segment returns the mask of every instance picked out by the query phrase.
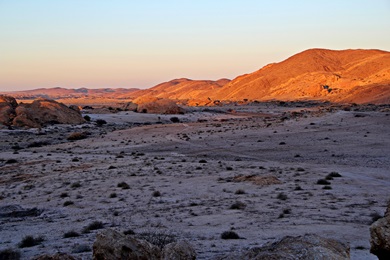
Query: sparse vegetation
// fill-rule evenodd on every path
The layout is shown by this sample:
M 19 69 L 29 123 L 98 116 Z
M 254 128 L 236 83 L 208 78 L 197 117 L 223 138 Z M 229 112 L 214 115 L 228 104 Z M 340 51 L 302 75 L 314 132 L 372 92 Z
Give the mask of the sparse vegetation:
M 236 232 L 232 231 L 226 231 L 221 234 L 221 239 L 240 239 L 240 237 Z
M 245 209 L 247 205 L 244 203 L 240 201 L 237 201 L 231 205 L 230 208 L 230 209 L 235 210 L 240 210 Z
M 341 175 L 337 172 L 332 172 L 330 173 L 326 176 L 335 178 L 342 177 L 342 175 Z
M 328 180 L 324 179 L 319 179 L 316 184 L 321 185 L 330 185 L 331 184 Z
M 93 230 L 96 230 L 104 228 L 104 224 L 100 221 L 95 221 L 91 223 L 83 229 L 83 233 L 88 233 Z
M 115 193 L 111 193 L 109 196 L 109 198 L 116 198 L 117 196 L 117 194 Z
M 277 199 L 282 200 L 287 200 L 288 198 L 288 196 L 284 193 L 282 192 L 277 195 Z
M 63 204 L 64 207 L 66 207 L 74 204 L 74 202 L 72 201 L 65 201 Z
M 91 121 L 91 117 L 89 115 L 85 115 L 84 118 L 87 122 L 90 122 Z
M 72 184 L 71 187 L 73 189 L 80 188 L 81 186 L 82 185 L 78 182 L 76 182 Z
M 235 191 L 236 196 L 237 195 L 241 195 L 246 193 L 244 190 L 240 189 L 239 189 Z
M 154 191 L 152 194 L 153 197 L 160 197 L 161 196 L 161 192 L 159 191 Z
M 17 163 L 17 160 L 15 159 L 9 159 L 4 163 L 8 164 L 12 164 Z
M 102 119 L 97 119 L 96 121 L 96 125 L 100 127 L 108 123 L 104 120 Z
M 69 238 L 78 237 L 81 235 L 77 232 L 72 230 L 73 231 L 66 232 L 63 237 L 64 238 Z
M 0 250 L 0 259 L 3 260 L 19 260 L 21 256 L 20 252 L 10 248 L 2 250 Z
M 130 189 L 130 186 L 125 182 L 121 182 L 119 183 L 118 183 L 117 187 L 124 189 Z
M 179 123 L 180 121 L 181 120 L 177 117 L 172 117 L 171 116 L 170 121 L 174 123 Z
M 21 248 L 30 247 L 32 247 L 41 244 L 44 240 L 45 239 L 41 236 L 37 237 L 30 236 L 29 234 L 29 236 L 25 236 L 19 244 L 18 246 Z

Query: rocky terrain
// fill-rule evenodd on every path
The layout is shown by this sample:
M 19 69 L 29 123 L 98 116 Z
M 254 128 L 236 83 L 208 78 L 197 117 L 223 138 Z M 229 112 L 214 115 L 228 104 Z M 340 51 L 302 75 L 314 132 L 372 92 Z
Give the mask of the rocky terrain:
M 306 234 L 319 235 L 325 239 L 319 243 L 332 245 L 334 239 L 348 245 L 351 259 L 377 259 L 370 251 L 370 225 L 384 214 L 389 199 L 390 141 L 388 130 L 390 126 L 390 110 L 388 106 L 360 105 L 335 105 L 328 103 L 304 102 L 268 102 L 216 107 L 189 107 L 186 114 L 174 115 L 149 114 L 124 111 L 117 113 L 95 113 L 87 109 L 90 120 L 78 125 L 61 124 L 29 129 L 16 128 L 0 130 L 0 251 L 19 253 L 22 259 L 29 259 L 42 254 L 66 253 L 78 259 L 92 259 L 92 250 L 97 237 L 104 230 L 114 230 L 122 234 L 161 241 L 186 240 L 194 248 L 198 259 L 217 259 L 228 256 L 246 256 L 279 246 L 290 250 L 287 236 L 302 237 L 303 243 L 308 244 Z M 310 241 L 323 240 L 312 237 Z

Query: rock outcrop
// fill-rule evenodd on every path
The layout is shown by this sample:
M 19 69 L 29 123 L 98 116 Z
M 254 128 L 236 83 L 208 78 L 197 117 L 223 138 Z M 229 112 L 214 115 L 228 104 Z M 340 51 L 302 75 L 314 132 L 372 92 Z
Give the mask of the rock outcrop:
M 174 101 L 167 99 L 161 98 L 147 97 L 143 97 L 135 100 L 133 101 L 138 105 L 137 110 L 137 112 L 142 113 L 163 114 L 179 114 L 184 112 L 184 110 L 177 105 Z
M 167 260 L 192 260 L 196 259 L 196 253 L 193 247 L 187 241 L 181 241 L 175 242 L 165 245 L 162 249 L 146 241 L 129 236 L 127 236 L 111 229 L 108 229 L 98 234 L 93 246 L 93 260 L 114 259 L 130 259 L 139 260 L 143 259 L 148 260 L 160 259 Z
M 276 242 L 266 244 L 265 246 L 258 248 L 253 248 L 239 255 L 238 254 L 225 256 L 219 259 L 240 259 L 244 260 L 267 259 L 271 260 L 284 259 L 293 259 L 308 260 L 315 259 L 319 260 L 336 259 L 350 259 L 350 247 L 336 240 L 325 238 L 311 234 L 307 234 L 307 235 L 295 237 L 287 236 Z
M 15 99 L 15 98 L 8 96 L 0 96 L 0 128 L 1 126 L 1 125 L 6 126 L 10 126 L 12 123 L 12 121 L 15 116 L 15 110 L 18 105 Z
M 375 255 L 380 259 L 390 259 L 390 201 L 389 203 L 384 217 L 379 219 L 371 225 L 370 229 L 371 241 L 370 239 L 371 247 L 370 252 Z
M 23 127 L 27 127 L 38 128 L 44 126 L 48 124 L 80 124 L 84 122 L 79 109 L 74 108 L 70 108 L 63 104 L 52 100 L 43 99 L 39 99 L 34 101 L 30 104 L 26 104 L 22 103 L 15 109 L 16 115 L 12 122 L 13 126 Z
M 196 253 L 192 245 L 185 241 L 179 241 L 177 242 L 171 243 L 165 246 L 162 251 L 162 259 L 165 260 L 195 260 L 196 258 Z
M 118 232 L 111 229 L 108 229 L 98 234 L 96 240 L 93 245 L 93 260 L 118 259 L 142 259 L 149 260 L 160 259 L 161 255 L 160 249 L 146 241 L 137 239 L 130 237 L 124 235 Z

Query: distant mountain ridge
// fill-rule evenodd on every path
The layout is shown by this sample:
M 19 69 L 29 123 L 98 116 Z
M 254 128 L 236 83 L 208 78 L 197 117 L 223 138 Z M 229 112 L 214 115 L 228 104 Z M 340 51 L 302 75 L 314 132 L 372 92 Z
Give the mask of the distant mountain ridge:
M 336 102 L 390 104 L 390 52 L 379 50 L 342 50 L 310 49 L 296 54 L 281 62 L 268 64 L 255 72 L 239 76 L 232 80 L 222 79 L 216 81 L 206 80 L 175 79 L 144 90 L 136 89 L 66 89 L 60 88 L 13 92 L 9 94 L 17 98 L 37 97 L 42 96 L 55 99 L 66 98 L 89 98 L 94 97 L 119 99 L 144 100 L 149 97 L 169 99 L 190 105 L 208 105 L 213 104 L 217 101 L 240 101 L 244 100 L 255 101 L 281 100 L 285 101 L 302 100 L 315 100 Z

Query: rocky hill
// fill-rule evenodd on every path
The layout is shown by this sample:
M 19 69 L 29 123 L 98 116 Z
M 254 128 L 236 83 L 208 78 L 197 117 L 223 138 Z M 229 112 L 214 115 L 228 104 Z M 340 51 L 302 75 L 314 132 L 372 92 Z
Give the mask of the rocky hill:
M 320 49 L 310 49 L 295 55 L 279 63 L 270 64 L 255 72 L 237 77 L 222 88 L 215 92 L 211 98 L 225 100 L 240 100 L 244 99 L 255 100 L 299 100 L 303 99 L 326 100 L 336 102 L 375 103 L 390 103 L 390 52 L 375 50 L 345 50 L 339 51 Z
M 65 104 L 75 103 L 75 99 L 92 99 L 94 103 L 101 99 L 140 100 L 154 98 L 171 99 L 178 103 L 183 103 L 191 106 L 200 105 L 212 105 L 221 101 L 240 101 L 244 100 L 255 101 L 281 100 L 285 101 L 300 100 L 315 100 L 336 102 L 390 104 L 390 52 L 378 50 L 345 50 L 309 49 L 293 56 L 281 62 L 267 65 L 259 70 L 249 74 L 239 76 L 233 80 L 223 79 L 215 81 L 207 80 L 175 79 L 144 90 L 136 89 L 67 89 L 59 88 L 35 90 L 7 93 L 19 99 L 33 99 L 40 97 L 62 100 Z

